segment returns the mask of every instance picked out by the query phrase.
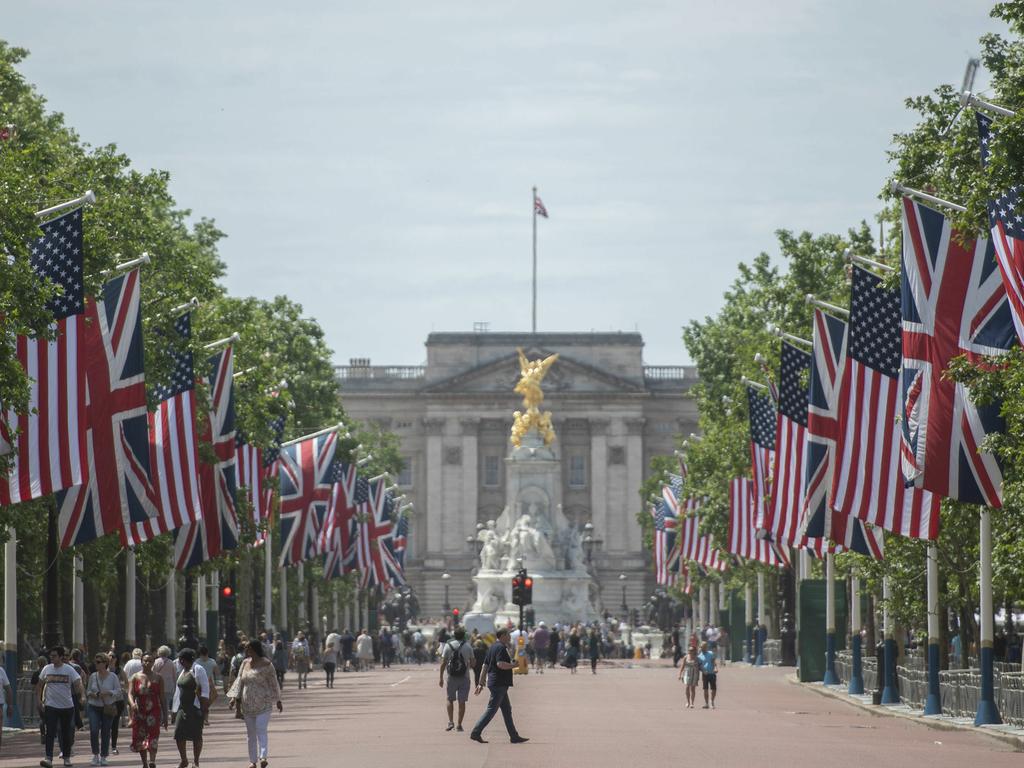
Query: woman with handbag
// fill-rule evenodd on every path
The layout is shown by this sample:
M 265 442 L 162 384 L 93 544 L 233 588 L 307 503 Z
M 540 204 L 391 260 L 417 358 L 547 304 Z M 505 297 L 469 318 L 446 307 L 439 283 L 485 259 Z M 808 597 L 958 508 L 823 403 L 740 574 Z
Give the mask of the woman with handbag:
M 244 719 L 246 725 L 250 763 L 249 768 L 256 768 L 258 760 L 260 768 L 268 768 L 268 724 L 274 704 L 279 712 L 283 711 L 276 671 L 271 661 L 264 656 L 264 649 L 259 640 L 251 640 L 245 645 L 246 657 L 228 694 L 230 708 L 234 709 L 236 718 Z
M 142 671 L 133 675 L 129 682 L 128 703 L 131 716 L 132 740 L 132 750 L 139 754 L 144 768 L 156 768 L 155 762 L 161 726 L 165 731 L 168 726 L 168 713 L 164 705 L 161 677 L 153 670 L 154 658 L 152 654 L 146 652 L 142 658 Z
M 94 657 L 95 671 L 89 676 L 86 689 L 88 718 L 90 727 L 90 739 L 92 751 L 92 765 L 107 765 L 110 742 L 111 727 L 114 719 L 117 715 L 116 699 L 121 692 L 121 684 L 117 675 L 109 671 L 109 659 L 106 654 L 99 653 Z

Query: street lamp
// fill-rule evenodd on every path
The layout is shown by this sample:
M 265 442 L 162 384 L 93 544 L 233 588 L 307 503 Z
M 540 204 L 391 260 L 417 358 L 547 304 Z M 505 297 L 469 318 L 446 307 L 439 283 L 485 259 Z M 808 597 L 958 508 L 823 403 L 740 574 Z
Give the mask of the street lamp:
M 603 541 L 593 536 L 594 530 L 592 523 L 588 522 L 583 526 L 583 534 L 582 544 L 585 554 L 586 563 L 588 566 L 591 564 L 593 551 L 595 548 L 599 548 Z
M 621 606 L 624 616 L 628 619 L 628 608 L 626 600 L 626 585 L 627 577 L 625 573 L 620 573 L 618 578 L 622 589 L 622 602 Z
M 444 604 L 443 608 L 446 613 L 450 611 L 449 596 L 449 587 L 450 573 L 444 572 L 441 576 L 444 586 Z

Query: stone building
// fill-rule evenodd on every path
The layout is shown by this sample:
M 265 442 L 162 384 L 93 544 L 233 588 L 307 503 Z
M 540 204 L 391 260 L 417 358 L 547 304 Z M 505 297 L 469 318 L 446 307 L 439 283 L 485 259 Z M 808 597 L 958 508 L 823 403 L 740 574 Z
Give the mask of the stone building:
M 655 589 L 649 553 L 644 550 L 636 514 L 641 507 L 638 492 L 652 456 L 672 454 L 678 435 L 696 431 L 697 406 L 686 394 L 697 378 L 693 367 L 644 365 L 642 336 L 637 333 L 430 333 L 426 342 L 426 366 L 378 366 L 363 358 L 336 369 L 345 409 L 354 418 L 377 423 L 399 436 L 405 467 L 398 484 L 415 506 L 410 522 L 407 578 L 418 594 L 423 615 L 441 615 L 447 583 L 450 606 L 464 609 L 473 599 L 471 576 L 477 553 L 466 537 L 475 536 L 477 524 L 499 517 L 505 502 L 505 467 L 513 412 L 521 406 L 512 390 L 520 374 L 516 348 L 522 346 L 530 360 L 556 352 L 561 356 L 544 379 L 545 409 L 552 411 L 557 437 L 554 447 L 561 461 L 563 512 L 575 526 L 593 525 L 592 561 L 603 607 L 618 615 L 625 585 L 627 607 L 639 607 Z

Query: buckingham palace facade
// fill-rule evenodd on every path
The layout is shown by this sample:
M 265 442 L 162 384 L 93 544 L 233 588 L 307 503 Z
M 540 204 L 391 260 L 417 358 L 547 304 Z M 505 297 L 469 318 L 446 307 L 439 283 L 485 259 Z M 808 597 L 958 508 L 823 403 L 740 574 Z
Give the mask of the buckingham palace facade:
M 530 359 L 558 353 L 560 357 L 544 379 L 545 409 L 551 411 L 557 436 L 554 447 L 561 461 L 563 512 L 580 529 L 588 522 L 593 524 L 592 563 L 603 607 L 618 616 L 625 585 L 627 607 L 639 607 L 654 590 L 653 573 L 635 515 L 641 507 L 638 491 L 654 455 L 672 455 L 678 435 L 696 431 L 697 410 L 687 391 L 697 380 L 692 366 L 644 366 L 642 336 L 637 333 L 430 333 L 425 366 L 372 365 L 369 359 L 355 359 L 336 369 L 344 408 L 351 417 L 378 425 L 398 435 L 405 467 L 397 483 L 413 505 L 405 570 L 426 617 L 442 615 L 447 571 L 450 605 L 465 610 L 475 596 L 471 579 L 477 553 L 466 537 L 475 536 L 478 524 L 498 518 L 505 503 L 505 467 L 513 412 L 522 406 L 513 389 L 520 372 L 516 349 L 521 346 Z

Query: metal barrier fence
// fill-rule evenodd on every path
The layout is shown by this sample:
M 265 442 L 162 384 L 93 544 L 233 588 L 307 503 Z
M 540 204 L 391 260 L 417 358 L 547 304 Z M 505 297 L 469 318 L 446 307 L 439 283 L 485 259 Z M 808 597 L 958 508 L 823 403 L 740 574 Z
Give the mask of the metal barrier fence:
M 767 665 L 781 665 L 781 640 L 767 640 L 764 642 L 763 651 L 764 663 Z
M 32 675 L 23 673 L 18 675 L 17 682 L 16 698 L 17 706 L 23 722 L 27 726 L 37 724 L 39 720 L 36 695 L 31 682 Z
M 943 714 L 955 717 L 973 719 L 976 713 L 980 696 L 980 670 L 976 669 L 939 671 L 940 697 Z M 995 662 L 994 685 L 995 701 L 1004 722 L 1024 728 L 1024 674 L 1016 663 Z M 923 709 L 927 694 L 927 670 L 919 664 L 920 658 L 915 656 L 910 658 L 910 664 L 897 665 L 897 685 L 901 700 L 912 708 Z M 876 690 L 878 682 L 876 659 L 872 656 L 863 656 L 862 663 L 865 691 Z M 848 683 L 852 669 L 852 652 L 843 651 L 836 654 L 836 673 L 844 683 Z

